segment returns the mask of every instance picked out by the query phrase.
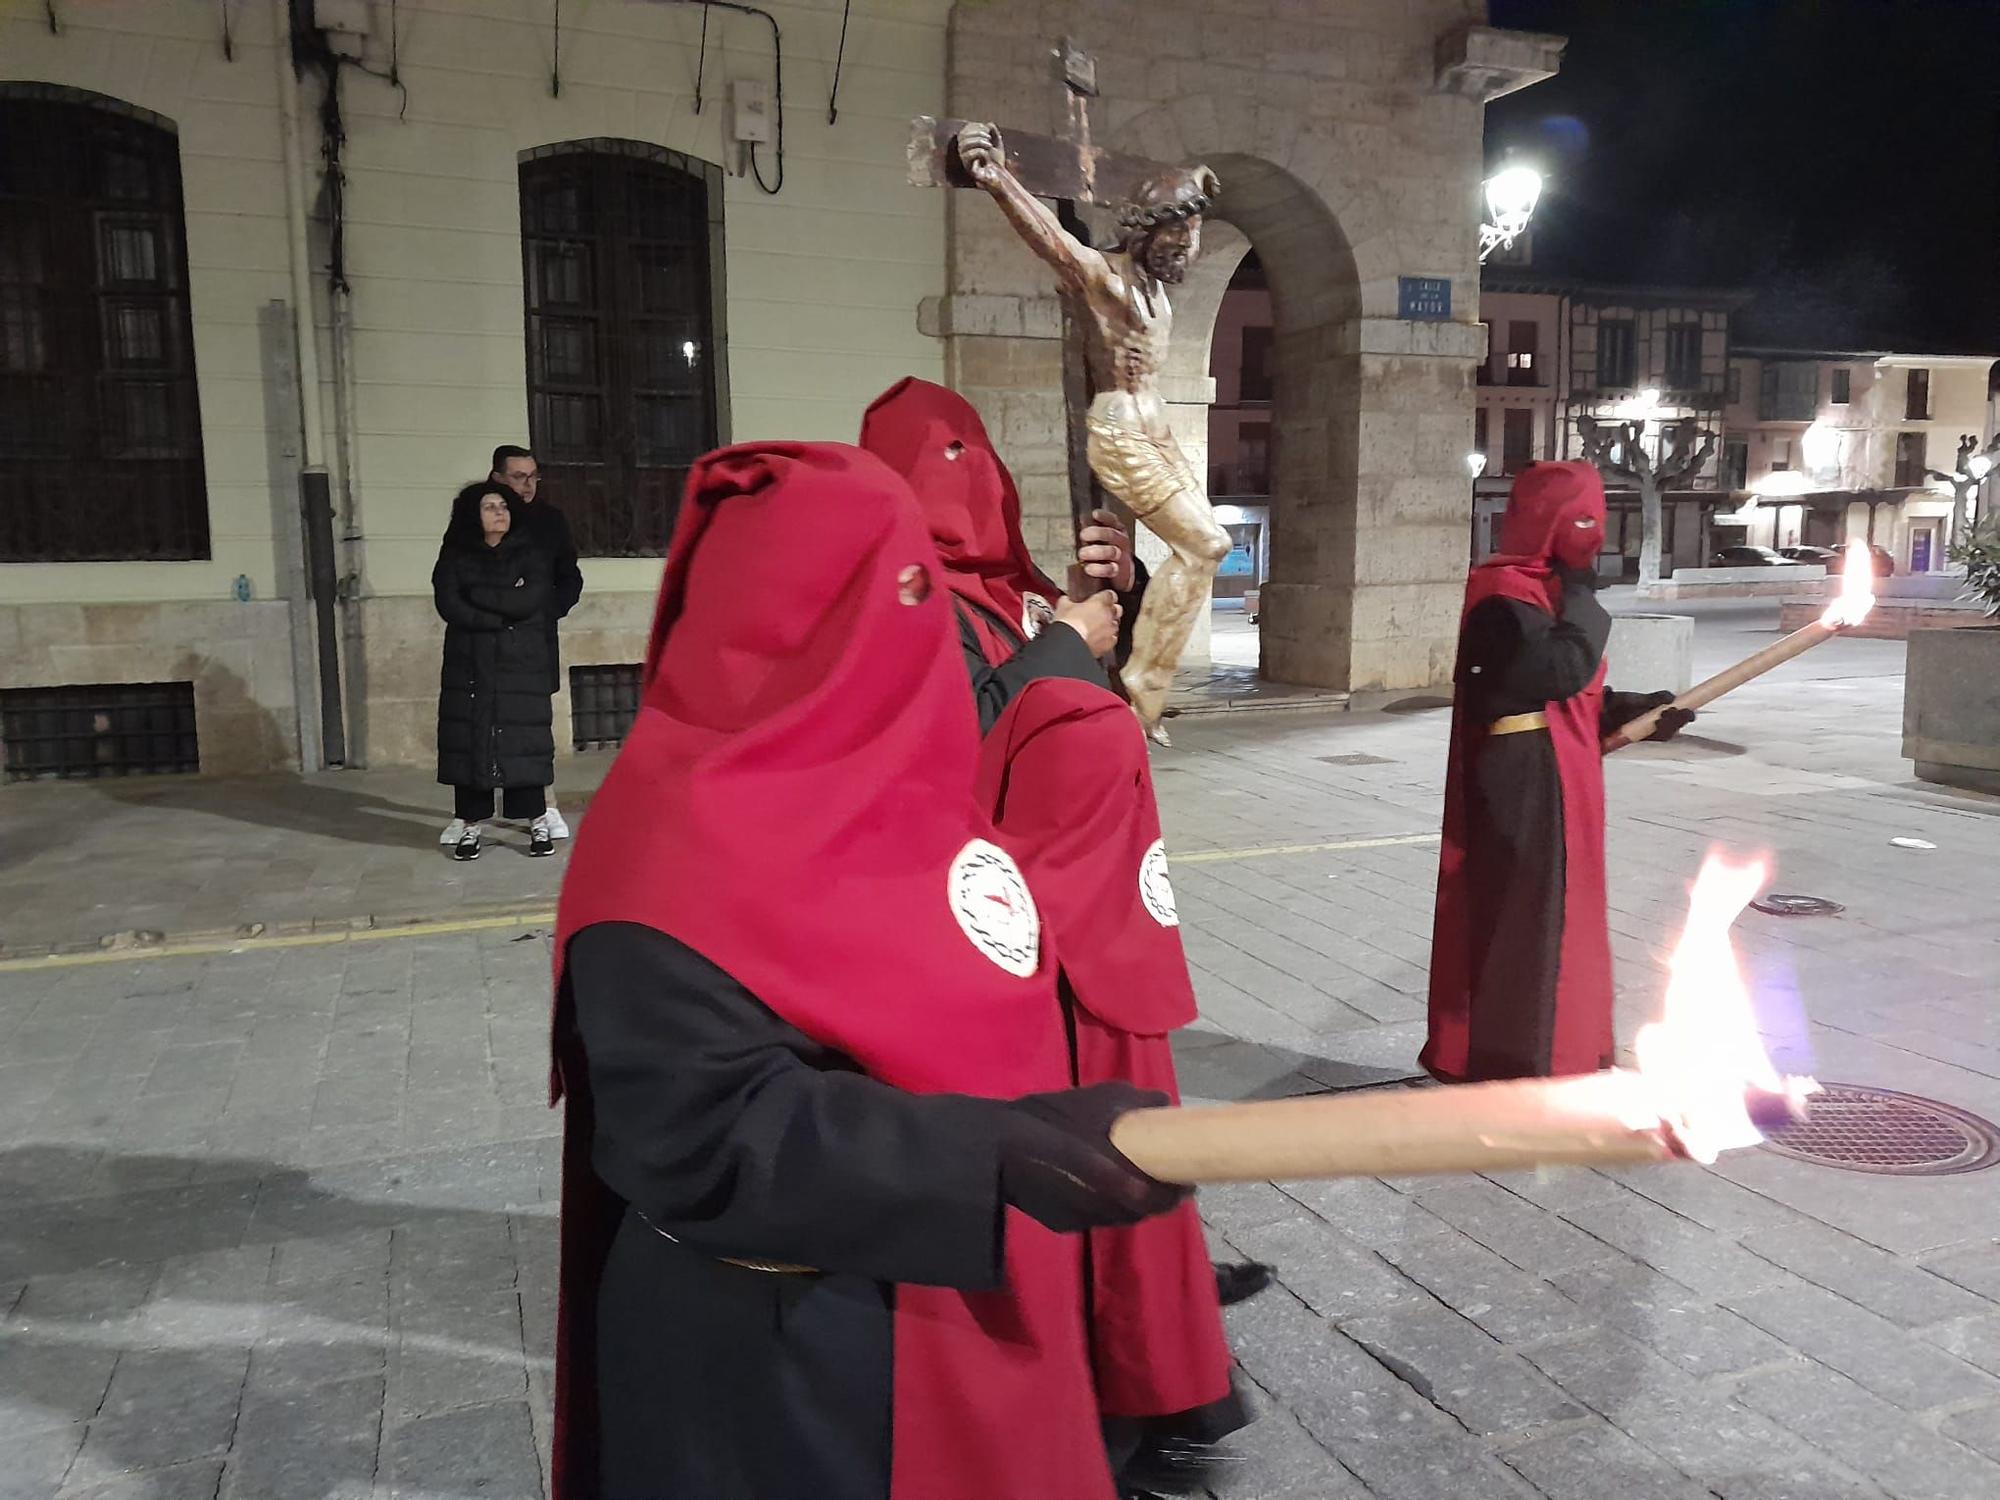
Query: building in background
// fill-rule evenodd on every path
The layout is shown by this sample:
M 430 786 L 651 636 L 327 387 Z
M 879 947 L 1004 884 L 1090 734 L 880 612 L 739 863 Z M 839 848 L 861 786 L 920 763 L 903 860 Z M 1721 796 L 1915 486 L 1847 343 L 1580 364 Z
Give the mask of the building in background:
M 1485 455 L 1484 473 L 1474 481 L 1474 556 L 1489 556 L 1514 475 L 1530 460 L 1581 458 L 1580 419 L 1642 422 L 1649 450 L 1657 457 L 1667 431 L 1685 417 L 1718 434 L 1717 455 L 1663 500 L 1662 572 L 1700 563 L 1709 556 L 1709 519 L 1728 504 L 1720 483 L 1721 421 L 1729 369 L 1729 318 L 1745 294 L 1727 290 L 1598 285 L 1537 277 L 1517 265 L 1491 267 L 1482 282 L 1481 315 L 1489 330 L 1488 356 L 1477 376 L 1474 451 Z M 1606 551 L 1599 568 L 1609 578 L 1636 577 L 1641 537 L 1639 495 L 1612 482 L 1607 489 Z
M 1269 574 L 1271 482 L 1276 359 L 1270 293 L 1258 259 L 1253 251 L 1240 263 L 1217 312 L 1210 350 L 1210 370 L 1215 393 L 1208 411 L 1208 489 L 1219 521 L 1231 535 L 1233 548 L 1218 569 L 1212 595 L 1220 608 L 1246 607 L 1254 614 L 1259 590 Z
M 1835 352 L 1742 348 L 1732 354 L 1724 473 L 1743 503 L 1737 514 L 1717 518 L 1718 539 L 1777 548 L 1800 546 L 1834 547 L 1858 537 L 1887 549 L 1902 572 L 1940 572 L 1948 566 L 1952 501 L 1926 478 L 1929 471 L 1951 472 L 1961 435 L 1987 440 L 1996 429 L 1989 391 L 1999 356 Z

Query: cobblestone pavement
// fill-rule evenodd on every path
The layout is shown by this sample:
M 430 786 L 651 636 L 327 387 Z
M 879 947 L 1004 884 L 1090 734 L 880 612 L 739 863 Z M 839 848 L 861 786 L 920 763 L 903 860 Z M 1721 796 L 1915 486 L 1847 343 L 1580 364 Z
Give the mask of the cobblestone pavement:
M 548 901 L 552 871 L 495 853 L 466 870 L 442 860 L 421 781 L 369 774 L 299 799 L 213 784 L 139 790 L 80 835 L 125 860 L 109 871 L 58 858 L 77 788 L 10 790 L 6 894 L 36 886 L 41 928 L 7 917 L 12 949 L 30 953 L 81 907 L 120 928 L 140 909 L 231 924 L 316 871 L 359 869 L 299 900 L 291 934 L 211 950 L 0 961 L 0 1500 L 543 1496 L 557 1190 L 555 1120 L 542 1106 L 547 935 L 526 910 Z M 1234 1343 L 1263 1410 L 1213 1493 L 1223 1499 L 1860 1500 L 1968 1500 L 2000 1489 L 2000 1177 L 1893 1178 L 1846 1174 L 1755 1150 L 1701 1167 L 1233 1187 L 1200 1198 L 1219 1249 L 1275 1261 L 1281 1284 L 1231 1315 Z M 1897 756 L 1901 652 L 1894 642 L 1838 642 L 1735 696 L 1678 745 L 1625 751 L 1610 764 L 1612 898 L 1625 1036 L 1656 1001 L 1687 878 L 1711 843 L 1774 853 L 1779 886 L 1844 902 L 1838 919 L 1744 918 L 1738 944 L 1765 994 L 1797 993 L 1812 1015 L 1811 1034 L 1783 1039 L 1825 1078 L 1905 1089 L 2000 1119 L 2000 942 L 1990 911 L 2000 803 L 1920 787 Z M 1183 1084 L 1198 1098 L 1268 1097 L 1405 1078 L 1420 1034 L 1445 715 L 1423 711 L 1185 719 L 1156 761 L 1204 1016 L 1183 1047 Z M 378 876 L 428 929 L 314 932 L 315 898 L 339 929 Z M 1759 645 L 1763 616 L 1718 610 L 1702 616 L 1702 668 Z

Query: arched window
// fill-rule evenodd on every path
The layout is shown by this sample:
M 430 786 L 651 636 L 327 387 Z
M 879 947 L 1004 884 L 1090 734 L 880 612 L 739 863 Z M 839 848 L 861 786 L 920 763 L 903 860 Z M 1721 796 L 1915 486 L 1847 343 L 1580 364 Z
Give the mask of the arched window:
M 181 176 L 172 124 L 102 96 L 50 85 L 0 85 L 0 562 L 207 558 L 210 543 L 187 283 Z
M 665 550 L 688 467 L 719 440 L 723 364 L 717 317 L 721 190 L 716 168 L 636 142 L 594 139 L 532 152 L 520 167 L 530 440 L 544 477 L 542 493 L 564 509 L 584 556 L 658 556 Z

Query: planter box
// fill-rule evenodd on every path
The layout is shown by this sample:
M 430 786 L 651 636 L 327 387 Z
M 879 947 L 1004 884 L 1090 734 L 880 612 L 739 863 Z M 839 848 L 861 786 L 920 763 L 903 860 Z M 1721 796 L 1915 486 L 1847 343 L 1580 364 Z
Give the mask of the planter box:
M 1893 597 L 1878 595 L 1875 606 L 1861 625 L 1849 628 L 1844 634 L 1857 638 L 1905 640 L 1915 631 L 1973 628 L 1989 623 L 1979 605 L 1953 599 L 1916 596 Z M 1781 608 L 1780 631 L 1786 634 L 1818 619 L 1829 601 L 1822 599 L 1786 599 Z
M 1638 590 L 1638 598 L 1663 601 L 1704 597 L 1748 597 L 1793 595 L 1819 586 L 1828 576 L 1824 566 L 1803 564 L 1779 567 L 1681 568 L 1655 586 Z
M 1605 652 L 1608 687 L 1623 692 L 1683 691 L 1692 684 L 1694 621 L 1692 617 L 1666 614 L 1631 614 L 1614 616 Z
M 1902 754 L 1914 762 L 1917 776 L 1925 781 L 2000 794 L 2000 628 L 1912 631 L 1908 639 Z

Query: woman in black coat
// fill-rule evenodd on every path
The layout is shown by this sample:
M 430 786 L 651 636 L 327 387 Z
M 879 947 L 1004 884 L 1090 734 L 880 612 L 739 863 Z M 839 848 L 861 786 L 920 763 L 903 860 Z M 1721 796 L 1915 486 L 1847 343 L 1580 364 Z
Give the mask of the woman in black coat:
M 491 481 L 466 487 L 456 498 L 433 576 L 434 605 L 446 623 L 438 717 L 438 780 L 455 788 L 454 820 L 444 838 L 460 861 L 479 857 L 482 822 L 494 816 L 494 790 L 502 790 L 502 816 L 531 822 L 530 855 L 548 856 L 554 847 L 545 819 L 545 790 L 553 781 L 552 676 L 547 616 L 551 599 L 550 561 L 542 551 L 513 533 L 515 498 L 505 486 Z

